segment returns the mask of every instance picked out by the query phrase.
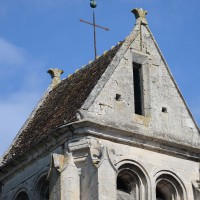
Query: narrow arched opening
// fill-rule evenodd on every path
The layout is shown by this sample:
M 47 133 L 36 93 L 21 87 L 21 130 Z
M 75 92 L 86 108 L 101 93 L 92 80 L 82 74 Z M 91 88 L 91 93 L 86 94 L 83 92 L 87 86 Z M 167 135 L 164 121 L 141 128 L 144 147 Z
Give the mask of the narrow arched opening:
M 169 181 L 165 180 L 162 180 L 158 182 L 156 189 L 156 199 L 159 200 L 175 200 L 177 196 L 176 191 L 176 189 L 174 187 Z
M 181 186 L 177 180 L 172 176 L 163 174 L 157 179 L 156 190 L 156 200 L 183 200 L 183 190 Z
M 137 195 L 138 197 L 139 195 L 139 186 L 140 184 L 136 174 L 133 172 L 127 169 L 125 169 L 119 172 L 117 179 L 117 192 L 118 200 L 128 200 L 135 199 Z
M 37 190 L 36 188 L 37 192 L 37 199 L 40 200 L 49 200 L 49 182 L 46 178 L 46 176 L 44 176 L 41 178 L 40 179 L 37 185 Z
M 24 192 L 20 192 L 15 199 L 16 200 L 29 200 L 29 198 L 26 192 L 22 191 Z
M 117 200 L 145 200 L 147 196 L 147 181 L 144 174 L 143 173 L 138 167 L 130 164 L 126 164 L 122 166 L 119 169 L 117 177 Z

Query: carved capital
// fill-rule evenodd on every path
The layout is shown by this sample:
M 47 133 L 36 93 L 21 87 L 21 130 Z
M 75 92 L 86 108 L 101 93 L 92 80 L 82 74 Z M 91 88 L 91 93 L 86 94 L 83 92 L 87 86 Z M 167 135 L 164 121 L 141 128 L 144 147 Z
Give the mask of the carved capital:
M 194 200 L 200 200 L 200 180 L 195 180 L 197 181 L 192 181 L 193 190 L 194 196 Z
M 68 147 L 70 152 L 77 151 L 75 150 L 85 149 L 90 147 L 90 138 L 83 138 L 83 139 L 69 143 Z
M 103 154 L 103 148 L 99 142 L 99 141 L 95 139 L 94 138 L 91 142 L 90 152 L 91 158 L 93 162 L 93 164 L 97 167 L 100 165 Z
M 52 154 L 50 168 L 50 170 L 49 174 L 53 168 L 57 170 L 59 172 L 61 172 L 64 164 L 65 158 L 65 156 L 64 155 L 56 154 Z
M 106 150 L 108 151 L 108 157 L 110 161 L 114 168 L 116 168 L 117 162 L 117 158 L 116 153 L 114 149 L 110 149 Z
M 51 157 L 50 167 L 49 174 L 49 176 L 53 169 L 54 169 L 60 173 L 62 172 L 65 167 L 66 169 L 67 164 L 69 163 L 72 158 L 72 154 L 70 153 L 66 153 L 66 155 L 64 155 L 53 153 Z
M 200 194 L 200 181 L 198 180 L 194 181 L 192 181 L 193 186 L 199 191 Z

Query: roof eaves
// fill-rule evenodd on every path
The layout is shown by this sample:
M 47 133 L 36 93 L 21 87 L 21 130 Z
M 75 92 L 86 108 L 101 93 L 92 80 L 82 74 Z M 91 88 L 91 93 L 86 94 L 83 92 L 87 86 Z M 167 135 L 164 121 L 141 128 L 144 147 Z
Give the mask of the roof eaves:
M 18 156 L 22 154 L 26 151 L 31 148 L 48 135 L 48 133 L 63 125 L 64 124 L 76 121 L 76 113 L 85 101 L 95 85 L 113 58 L 120 47 L 121 43 L 116 46 L 116 47 L 105 53 L 96 60 L 86 66 L 87 67 L 82 68 L 67 78 L 61 81 L 58 85 L 53 88 L 48 89 L 44 96 L 34 110 L 31 115 L 18 134 L 13 143 L 8 150 L 4 155 L 3 159 L 1 159 L 1 163 L 5 163 L 13 158 Z M 71 116 L 65 115 L 68 117 L 65 122 L 60 119 L 60 115 L 56 116 L 52 111 L 58 112 L 58 109 L 62 109 L 67 107 L 72 110 Z M 58 101 L 58 106 L 56 101 L 61 99 L 58 99 L 64 95 L 68 100 L 64 99 L 66 105 L 61 106 L 61 102 Z M 56 127 L 52 123 L 52 118 L 56 119 L 61 120 Z M 87 78 L 91 78 L 93 75 L 94 79 L 89 80 L 92 81 L 94 86 L 87 82 Z M 46 123 L 51 125 L 44 128 L 42 124 Z M 82 92 L 86 96 L 79 95 L 78 91 Z M 74 98 L 76 101 L 76 98 L 82 102 L 74 102 Z M 49 102 L 55 104 L 53 105 L 45 105 Z M 40 118 L 34 124 L 34 120 L 38 118 Z M 88 91 L 83 90 L 82 85 Z M 73 89 L 79 89 L 73 93 Z M 48 109 L 50 112 L 51 117 L 47 116 L 49 114 Z M 70 95 L 72 95 L 71 99 L 69 100 Z M 37 138 L 36 138 L 38 134 L 41 135 Z M 67 85 L 67 93 L 65 90 Z M 62 94 L 63 90 L 66 93 Z M 81 77 L 85 75 L 87 77 Z M 45 131 L 45 134 L 41 134 Z M 71 103 L 73 104 L 71 107 Z M 25 146 L 25 148 L 21 147 Z M 92 74 L 91 76 L 90 71 Z

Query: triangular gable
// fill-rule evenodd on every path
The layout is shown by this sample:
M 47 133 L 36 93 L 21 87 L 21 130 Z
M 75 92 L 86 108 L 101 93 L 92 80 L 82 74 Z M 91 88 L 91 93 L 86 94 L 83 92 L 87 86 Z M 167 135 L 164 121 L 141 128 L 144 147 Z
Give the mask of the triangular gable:
M 137 21 L 133 31 L 131 33 L 125 40 L 123 44 L 101 78 L 80 110 L 81 115 L 83 119 L 88 119 L 108 125 L 135 132 L 145 136 L 157 138 L 167 141 L 178 143 L 197 148 L 199 148 L 200 142 L 200 135 L 198 127 L 174 80 L 172 75 L 152 34 L 149 29 L 145 16 L 146 12 L 141 9 L 136 9 L 133 11 L 136 16 Z M 141 65 L 143 92 L 143 114 L 135 114 L 135 109 L 133 67 L 133 63 Z

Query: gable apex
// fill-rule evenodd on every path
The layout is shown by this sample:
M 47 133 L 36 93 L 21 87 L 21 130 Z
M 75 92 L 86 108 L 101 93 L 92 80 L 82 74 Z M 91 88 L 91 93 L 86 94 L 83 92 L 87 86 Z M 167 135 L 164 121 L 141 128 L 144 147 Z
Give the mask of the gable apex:
M 136 17 L 136 23 L 132 32 L 126 38 L 124 42 L 114 58 L 89 96 L 80 110 L 81 115 L 83 119 L 95 120 L 110 126 L 114 126 L 120 128 L 126 127 L 129 131 L 137 130 L 142 135 L 154 138 L 158 138 L 164 141 L 174 142 L 197 148 L 199 148 L 200 142 L 200 134 L 199 129 L 181 93 L 160 50 L 156 41 L 148 26 L 148 24 L 143 21 L 147 12 L 141 9 L 134 9 L 134 13 Z M 135 95 L 139 90 L 135 88 L 134 73 L 134 65 L 138 65 L 142 68 L 140 73 L 138 76 L 141 80 L 142 87 L 141 96 L 141 104 L 142 110 L 139 115 L 135 112 L 137 99 L 134 99 Z
M 135 16 L 136 20 L 136 24 L 140 24 L 141 23 L 145 25 L 147 25 L 148 24 L 146 18 L 146 16 L 148 12 L 147 11 L 142 9 L 143 8 L 137 9 L 139 8 L 136 8 L 132 10 L 132 12 Z

